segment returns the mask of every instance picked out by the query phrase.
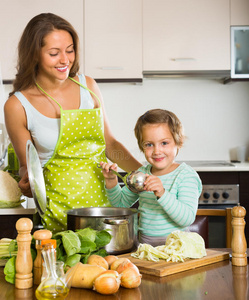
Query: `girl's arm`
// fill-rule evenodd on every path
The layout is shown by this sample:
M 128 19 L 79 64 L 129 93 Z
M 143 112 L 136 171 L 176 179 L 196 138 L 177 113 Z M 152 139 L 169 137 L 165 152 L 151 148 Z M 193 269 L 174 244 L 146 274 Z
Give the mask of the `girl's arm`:
M 201 187 L 202 187 L 200 179 L 196 176 L 186 176 L 181 182 L 178 186 L 172 187 L 177 189 L 177 196 L 173 194 L 166 190 L 162 197 L 157 200 L 158 202 L 173 221 L 180 226 L 185 227 L 189 226 L 193 223 L 195 219 L 198 206 L 198 201 L 201 191 Z

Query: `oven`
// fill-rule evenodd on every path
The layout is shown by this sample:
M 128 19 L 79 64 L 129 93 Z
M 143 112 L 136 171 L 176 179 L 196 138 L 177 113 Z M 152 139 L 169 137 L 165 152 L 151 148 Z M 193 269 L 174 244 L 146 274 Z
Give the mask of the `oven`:
M 233 207 L 239 203 L 239 184 L 203 184 L 203 189 L 201 195 L 199 199 L 199 203 L 198 208 L 203 209 L 224 209 Z M 222 216 L 209 216 L 208 219 L 209 241 L 209 248 L 226 248 L 226 218 Z

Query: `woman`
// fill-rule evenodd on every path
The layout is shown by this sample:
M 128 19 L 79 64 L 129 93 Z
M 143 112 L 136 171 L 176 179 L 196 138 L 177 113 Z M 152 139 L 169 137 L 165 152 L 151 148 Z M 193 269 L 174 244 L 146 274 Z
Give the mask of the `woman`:
M 97 163 L 107 158 L 116 163 L 127 172 L 137 168 L 141 165 L 130 154 L 124 146 L 115 139 L 110 130 L 104 109 L 101 94 L 96 83 L 92 78 L 82 75 L 77 75 L 79 68 L 79 52 L 78 37 L 76 32 L 70 23 L 58 16 L 50 13 L 43 13 L 30 20 L 23 33 L 18 46 L 18 62 L 16 79 L 13 84 L 14 88 L 4 107 L 6 125 L 9 136 L 19 160 L 20 168 L 19 172 L 21 179 L 19 185 L 24 195 L 32 196 L 28 179 L 26 160 L 26 140 L 32 140 L 38 152 L 44 172 L 47 196 L 47 209 L 42 221 L 45 228 L 55 232 L 67 229 L 65 210 L 75 208 L 90 206 L 109 206 L 104 187 L 104 182 L 101 170 L 96 167 Z

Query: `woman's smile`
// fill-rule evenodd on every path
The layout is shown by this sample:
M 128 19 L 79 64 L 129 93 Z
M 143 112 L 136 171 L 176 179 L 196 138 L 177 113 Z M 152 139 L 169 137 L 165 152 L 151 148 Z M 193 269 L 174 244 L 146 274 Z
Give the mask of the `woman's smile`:
M 60 72 L 67 72 L 68 68 L 68 66 L 63 66 L 65 67 L 57 67 L 56 69 Z

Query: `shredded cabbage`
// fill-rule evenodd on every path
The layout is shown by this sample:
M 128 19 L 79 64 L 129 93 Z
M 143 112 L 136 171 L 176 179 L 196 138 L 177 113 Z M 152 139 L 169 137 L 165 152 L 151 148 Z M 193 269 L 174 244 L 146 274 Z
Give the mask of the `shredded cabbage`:
M 203 239 L 198 233 L 192 232 L 185 232 L 177 230 L 173 232 L 167 237 L 165 245 L 154 247 L 148 244 L 140 244 L 136 252 L 135 252 L 130 255 L 136 258 L 148 260 L 153 261 L 159 261 L 159 259 L 163 259 L 167 261 L 177 262 L 179 261 L 183 262 L 187 258 L 200 258 L 207 255 L 206 253 L 205 244 Z

